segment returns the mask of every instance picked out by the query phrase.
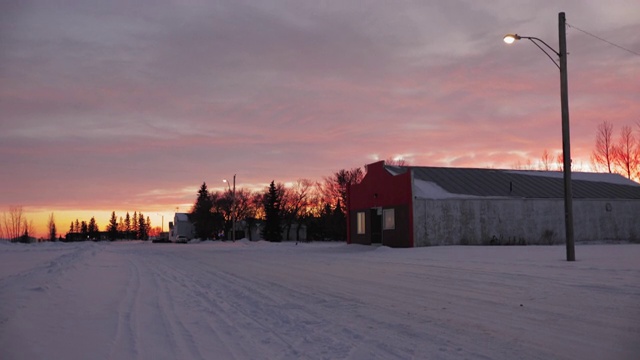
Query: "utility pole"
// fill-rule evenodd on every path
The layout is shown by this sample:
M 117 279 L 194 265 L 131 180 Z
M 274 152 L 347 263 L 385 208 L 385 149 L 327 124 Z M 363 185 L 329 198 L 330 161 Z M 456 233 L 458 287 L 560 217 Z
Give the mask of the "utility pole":
M 559 51 L 555 50 L 545 42 L 537 37 L 523 36 L 516 34 L 507 34 L 504 38 L 505 43 L 510 44 L 517 40 L 524 39 L 528 39 L 549 57 L 554 64 L 560 69 L 561 94 L 561 105 L 563 160 L 564 200 L 565 228 L 566 244 L 566 253 L 567 261 L 575 261 L 575 248 L 572 198 L 571 169 L 570 138 L 568 94 L 567 50 L 566 47 L 566 21 L 564 12 L 558 13 L 559 27 Z M 557 62 L 544 47 L 548 49 L 554 54 L 559 57 Z
M 235 210 L 236 198 L 235 194 L 236 190 L 236 174 L 234 174 L 233 178 L 233 182 L 232 203 L 232 241 L 235 242 L 236 238 L 236 228 L 235 230 L 236 217 Z
M 232 191 L 231 185 L 228 180 L 224 179 L 223 182 L 227 183 L 230 193 L 231 191 L 232 201 L 231 210 L 232 227 L 231 232 L 232 230 L 232 239 L 235 243 L 235 224 L 236 220 L 235 209 L 236 198 L 235 194 L 236 190 L 236 174 L 234 174 L 233 179 L 233 189 Z
M 567 261 L 575 261 L 575 251 L 574 236 L 573 217 L 572 194 L 571 171 L 570 136 L 568 94 L 567 52 L 566 45 L 566 21 L 564 12 L 560 12 L 558 16 L 559 22 L 559 51 L 560 55 L 559 60 L 560 64 L 561 98 L 562 127 L 563 163 L 565 221 L 566 243 L 566 253 Z

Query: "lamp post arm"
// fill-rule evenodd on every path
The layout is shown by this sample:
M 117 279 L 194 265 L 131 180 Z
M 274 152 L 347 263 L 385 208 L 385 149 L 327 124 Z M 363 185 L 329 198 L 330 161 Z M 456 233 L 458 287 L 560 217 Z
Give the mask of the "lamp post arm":
M 550 46 L 544 41 L 536 37 L 520 36 L 520 38 L 524 39 L 528 39 L 543 52 L 546 56 L 550 58 L 553 63 L 560 69 L 561 69 L 560 64 L 548 53 L 549 52 L 542 47 L 541 47 L 539 43 L 542 43 L 544 45 L 555 54 L 559 57 L 562 55 Z

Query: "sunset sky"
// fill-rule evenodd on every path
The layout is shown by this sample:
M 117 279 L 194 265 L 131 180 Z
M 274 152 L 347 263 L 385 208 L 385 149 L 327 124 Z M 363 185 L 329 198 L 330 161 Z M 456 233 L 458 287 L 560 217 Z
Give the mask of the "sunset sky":
M 302 178 L 318 180 L 340 169 L 357 167 L 381 159 L 401 157 L 413 165 L 508 168 L 538 161 L 545 149 L 555 155 L 561 148 L 559 70 L 529 40 L 507 45 L 501 40 L 506 33 L 539 37 L 558 50 L 558 12 L 566 12 L 571 135 L 574 170 L 590 170 L 589 158 L 594 146 L 596 126 L 606 119 L 613 124 L 616 137 L 621 126 L 640 123 L 640 55 L 640 33 L 639 0 L 512 1 L 406 1 L 138 0 L 9 1 L 0 4 L 0 212 L 8 211 L 10 205 L 21 206 L 40 234 L 44 235 L 48 215 L 54 212 L 59 233 L 66 234 L 71 220 L 95 217 L 103 230 L 109 214 L 142 211 L 158 227 L 164 214 L 165 230 L 174 210 L 188 211 L 203 180 L 213 190 L 226 188 L 222 180 L 237 174 L 237 187 L 263 188 L 271 181 L 286 182 Z M 629 52 L 592 37 L 584 31 L 615 43 Z

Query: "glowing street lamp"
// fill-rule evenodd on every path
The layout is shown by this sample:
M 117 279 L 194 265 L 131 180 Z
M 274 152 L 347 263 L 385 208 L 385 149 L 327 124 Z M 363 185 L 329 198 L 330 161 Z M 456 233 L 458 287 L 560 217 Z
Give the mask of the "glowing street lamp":
M 566 21 L 564 12 L 558 13 L 559 25 L 559 47 L 560 51 L 556 51 L 544 41 L 535 37 L 521 36 L 517 34 L 507 34 L 503 39 L 507 44 L 511 44 L 520 39 L 528 39 L 549 57 L 560 70 L 561 94 L 562 134 L 563 144 L 563 168 L 564 190 L 565 223 L 566 239 L 566 251 L 567 261 L 575 261 L 574 229 L 573 224 L 572 190 L 571 185 L 571 167 L 570 144 L 569 112 L 568 101 L 568 86 L 567 63 L 566 38 Z M 541 44 L 558 57 L 560 61 L 556 61 Z
M 510 44 L 511 44 L 517 40 L 519 40 L 522 38 L 516 34 L 506 34 L 503 39 L 505 43 Z

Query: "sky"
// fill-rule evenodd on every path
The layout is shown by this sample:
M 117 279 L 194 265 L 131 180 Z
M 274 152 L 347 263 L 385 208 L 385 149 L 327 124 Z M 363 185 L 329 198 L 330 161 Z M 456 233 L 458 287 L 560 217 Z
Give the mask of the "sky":
M 54 213 L 59 230 L 66 232 L 70 220 L 96 218 L 103 229 L 112 210 L 119 216 L 141 210 L 156 226 L 167 225 L 174 211 L 188 212 L 203 181 L 212 190 L 224 190 L 235 173 L 237 187 L 262 189 L 271 181 L 287 183 L 302 178 L 319 180 L 337 171 L 389 158 L 401 158 L 412 165 L 433 166 L 511 168 L 539 161 L 544 150 L 556 155 L 561 148 L 560 93 L 559 71 L 551 61 L 528 40 L 506 45 L 501 39 L 508 33 L 538 37 L 558 50 L 558 12 L 566 12 L 572 157 L 575 170 L 589 170 L 597 125 L 606 120 L 613 124 L 616 136 L 623 125 L 635 126 L 640 117 L 640 1 L 355 1 L 140 0 L 7 1 L 0 6 L 0 213 L 14 205 L 21 206 L 38 231 L 45 231 L 48 215 Z M 588 34 L 603 38 L 632 52 L 611 45 Z

